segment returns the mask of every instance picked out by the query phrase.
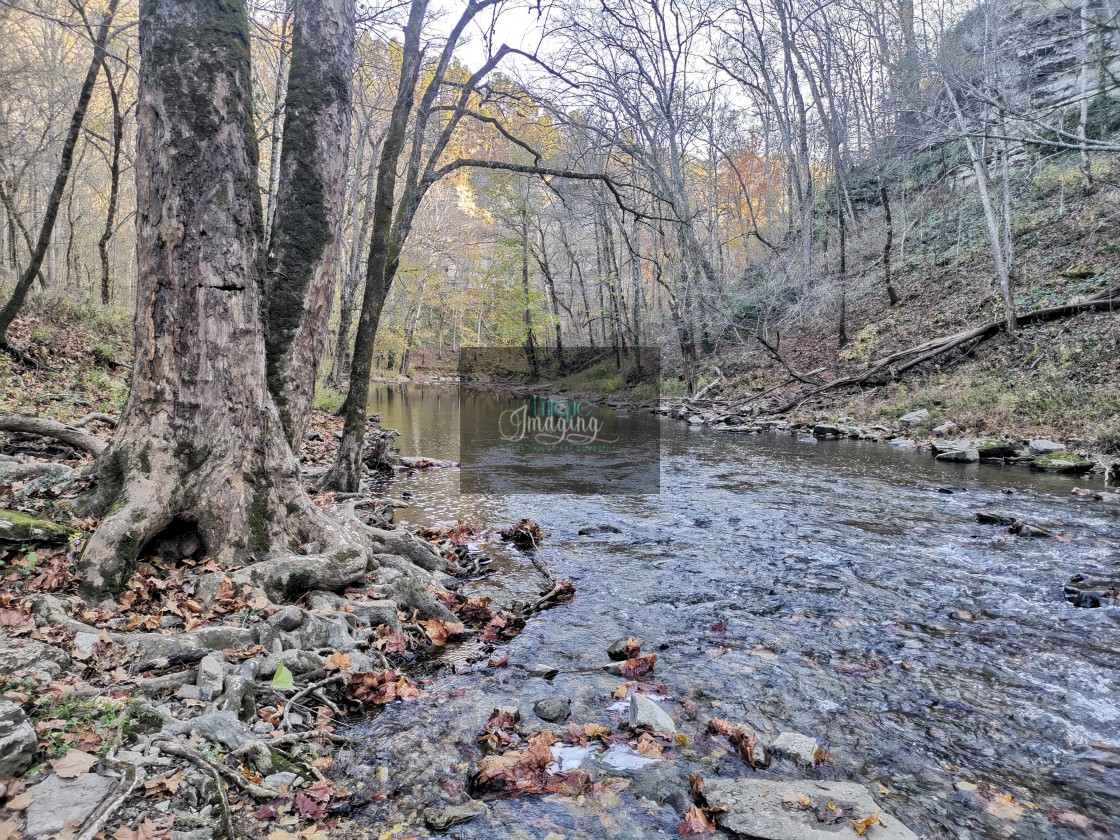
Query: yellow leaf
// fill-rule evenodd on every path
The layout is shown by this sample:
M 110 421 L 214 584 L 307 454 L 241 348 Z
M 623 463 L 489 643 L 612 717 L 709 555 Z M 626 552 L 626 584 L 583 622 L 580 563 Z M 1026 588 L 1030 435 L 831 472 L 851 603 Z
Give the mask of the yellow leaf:
M 879 783 L 878 788 L 880 792 L 885 795 L 890 793 L 889 789 L 881 783 Z
M 349 653 L 335 652 L 329 656 L 324 664 L 324 670 L 328 672 L 337 671 L 345 671 L 351 669 L 351 657 Z
M 858 835 L 863 836 L 869 828 L 879 820 L 879 812 L 877 811 L 862 819 L 852 819 L 851 824 Z

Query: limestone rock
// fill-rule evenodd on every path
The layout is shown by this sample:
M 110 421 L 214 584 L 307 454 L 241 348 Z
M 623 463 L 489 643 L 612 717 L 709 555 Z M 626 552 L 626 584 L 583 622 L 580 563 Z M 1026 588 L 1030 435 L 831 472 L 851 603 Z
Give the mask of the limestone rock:
M 563 722 L 569 718 L 571 711 L 571 698 L 555 696 L 539 699 L 534 705 L 533 709 L 537 717 L 548 722 Z
M 53 774 L 41 783 L 29 789 L 34 799 L 26 812 L 26 823 L 25 834 L 31 837 L 59 834 L 68 822 L 72 825 L 84 823 L 113 789 L 114 783 L 111 779 L 92 773 L 86 773 L 74 779 L 65 779 Z
M 976 450 L 981 459 L 990 459 L 1016 457 L 1017 453 L 1015 446 L 1008 442 L 996 439 L 982 438 L 974 438 L 972 439 L 962 439 L 938 441 L 934 441 L 931 445 L 935 454 Z
M 772 748 L 791 756 L 800 763 L 806 765 L 814 764 L 818 746 L 817 741 L 812 737 L 796 732 L 786 731 L 780 733 L 772 744 Z
M 224 686 L 226 664 L 224 655 L 216 653 L 209 653 L 199 663 L 196 684 L 199 690 L 199 700 L 209 701 L 221 694 Z
M 480 802 L 469 802 L 461 805 L 456 805 L 439 808 L 427 808 L 424 813 L 425 824 L 434 831 L 445 831 L 453 826 L 467 822 L 486 812 L 486 805 Z
M 53 680 L 72 667 L 72 661 L 68 654 L 58 648 L 30 639 L 16 639 L 0 635 L 0 674 L 9 675 L 22 671 L 46 675 L 49 679 Z
M 648 724 L 655 732 L 676 733 L 676 725 L 672 718 L 657 704 L 643 695 L 633 692 L 630 697 L 629 714 L 628 721 L 631 728 Z
M 1073 452 L 1062 450 L 1036 457 L 1031 464 L 1032 469 L 1058 473 L 1078 474 L 1087 472 L 1093 468 L 1094 462 Z
M 940 461 L 960 463 L 975 463 L 980 461 L 980 454 L 978 450 L 973 449 L 959 451 L 943 452 L 936 455 L 936 460 Z
M 18 776 L 28 769 L 34 757 L 36 746 L 36 734 L 21 708 L 14 703 L 6 700 L 0 700 L 0 778 L 5 778 Z
M 909 413 L 902 416 L 899 421 L 902 425 L 907 426 L 916 425 L 927 419 L 930 412 L 926 409 L 920 409 Z
M 851 818 L 862 819 L 878 811 L 882 820 L 865 835 L 876 840 L 918 840 L 917 836 L 898 820 L 880 808 L 865 788 L 857 784 L 844 782 L 792 781 L 741 779 L 707 779 L 703 789 L 704 796 L 711 807 L 726 807 L 727 811 L 716 814 L 717 823 L 723 828 L 742 836 L 767 840 L 854 840 L 859 837 L 848 819 L 832 825 L 821 823 L 817 818 L 818 809 L 825 809 L 831 801 L 852 814 Z M 810 803 L 809 808 L 802 805 L 807 796 Z
M 1044 455 L 1063 451 L 1067 448 L 1062 444 L 1056 442 L 1043 439 L 1029 440 L 1028 451 L 1033 455 Z

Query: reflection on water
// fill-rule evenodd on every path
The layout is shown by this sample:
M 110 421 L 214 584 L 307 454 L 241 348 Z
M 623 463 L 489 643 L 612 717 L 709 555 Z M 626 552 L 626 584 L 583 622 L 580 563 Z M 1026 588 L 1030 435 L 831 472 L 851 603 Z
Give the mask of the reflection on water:
M 1074 481 L 1015 468 L 941 464 L 926 454 L 849 441 L 804 443 L 789 435 L 742 436 L 663 423 L 661 495 L 625 497 L 459 495 L 455 470 L 427 471 L 393 484 L 388 495 L 411 504 L 400 517 L 414 524 L 470 519 L 489 528 L 529 515 L 551 533 L 541 559 L 577 584 L 576 600 L 535 619 L 508 647 L 509 669 L 472 667 L 438 677 L 425 703 L 394 704 L 366 727 L 368 739 L 350 769 L 356 775 L 387 768 L 390 799 L 376 816 L 390 820 L 434 798 L 478 755 L 472 739 L 494 707 L 517 705 L 529 721 L 534 700 L 559 693 L 573 699 L 572 720 L 616 725 L 623 712 L 609 709 L 620 678 L 601 673 L 607 643 L 632 634 L 659 652 L 656 679 L 667 687 L 666 709 L 687 720 L 686 699 L 708 714 L 747 724 L 769 738 L 788 728 L 815 735 L 833 758 L 825 773 L 891 791 L 882 802 L 919 833 L 938 838 L 1073 838 L 1087 835 L 1055 816 L 1070 810 L 1115 826 L 1120 818 L 1119 610 L 1076 610 L 1062 599 L 1062 583 L 1075 572 L 1120 575 L 1120 520 L 1113 509 L 1069 496 Z M 710 745 L 670 750 L 651 770 L 603 770 L 630 779 L 613 802 L 571 803 L 539 796 L 496 802 L 490 815 L 456 829 L 461 837 L 614 837 L 675 836 L 679 814 L 640 795 L 655 769 L 664 785 L 698 770 L 715 777 L 752 773 L 735 755 L 712 759 Z M 403 453 L 457 459 L 456 393 L 450 389 L 392 386 L 376 390 L 371 407 L 387 426 L 400 429 Z M 1026 539 L 975 522 L 974 513 L 989 508 L 1007 510 L 1062 533 L 1059 539 Z M 487 544 L 510 581 L 530 580 L 525 557 Z M 1037 807 L 997 808 L 967 787 L 986 786 Z M 552 682 L 525 676 L 539 662 L 562 670 Z M 621 532 L 579 536 L 581 527 L 610 524 Z M 778 766 L 763 774 L 789 775 L 791 768 Z

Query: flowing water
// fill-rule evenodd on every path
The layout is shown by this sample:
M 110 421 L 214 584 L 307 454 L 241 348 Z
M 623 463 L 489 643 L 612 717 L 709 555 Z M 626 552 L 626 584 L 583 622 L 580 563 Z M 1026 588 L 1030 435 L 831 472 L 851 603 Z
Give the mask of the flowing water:
M 797 778 L 803 772 L 784 760 L 754 772 L 719 738 L 704 735 L 700 719 L 709 714 L 749 725 L 768 741 L 785 729 L 813 735 L 830 757 L 810 774 L 860 782 L 920 836 L 934 838 L 1053 838 L 1102 836 L 1102 829 L 1078 828 L 1092 819 L 1120 837 L 1120 608 L 1076 609 L 1062 598 L 1062 583 L 1077 571 L 1115 577 L 1120 569 L 1120 515 L 1111 507 L 1070 496 L 1075 481 L 1011 467 L 942 464 L 923 454 L 872 443 L 812 441 L 787 434 L 737 435 L 663 422 L 660 494 L 641 496 L 459 496 L 456 469 L 426 471 L 392 482 L 386 495 L 411 505 L 397 513 L 406 524 L 451 523 L 460 518 L 494 530 L 527 515 L 550 532 L 536 559 L 576 584 L 575 600 L 532 618 L 522 634 L 497 652 L 509 666 L 487 667 L 488 653 L 469 643 L 449 652 L 419 701 L 395 703 L 356 730 L 361 746 L 348 754 L 346 771 L 362 780 L 373 827 L 384 831 L 432 803 L 459 801 L 479 752 L 474 739 L 495 707 L 519 706 L 525 724 L 548 728 L 531 711 L 535 700 L 557 694 L 573 699 L 571 722 L 618 725 L 626 711 L 610 697 L 622 680 L 603 671 L 608 643 L 632 635 L 660 657 L 652 680 L 664 684 L 662 705 L 678 718 L 690 743 L 673 745 L 654 763 L 616 746 L 610 755 L 569 754 L 566 759 L 608 782 L 581 800 L 551 795 L 489 801 L 489 813 L 451 831 L 462 838 L 676 837 L 690 771 L 713 777 Z M 371 404 L 385 426 L 399 429 L 401 452 L 451 460 L 458 457 L 458 398 L 455 389 L 409 385 L 380 387 Z M 493 559 L 491 578 L 470 584 L 471 593 L 532 595 L 541 581 L 531 557 L 493 541 L 479 548 Z M 1057 539 L 1027 539 L 975 521 L 976 510 L 1003 509 L 1059 532 Z M 560 670 L 552 681 L 528 676 L 538 662 Z M 582 527 L 610 524 L 620 532 L 579 536 Z

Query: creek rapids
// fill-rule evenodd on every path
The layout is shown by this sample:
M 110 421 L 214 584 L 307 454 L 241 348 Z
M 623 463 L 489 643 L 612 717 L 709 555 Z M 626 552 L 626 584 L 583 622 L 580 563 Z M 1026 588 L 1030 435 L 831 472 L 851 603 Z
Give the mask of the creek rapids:
M 481 756 L 476 739 L 494 708 L 517 706 L 524 722 L 563 731 L 534 717 L 534 701 L 558 695 L 572 699 L 570 723 L 620 724 L 626 707 L 611 696 L 623 679 L 604 671 L 609 643 L 632 635 L 659 658 L 651 681 L 666 686 L 661 705 L 679 719 L 690 743 L 667 748 L 662 760 L 592 751 L 568 757 L 598 778 L 623 780 L 579 799 L 546 794 L 487 800 L 488 812 L 450 831 L 460 838 L 611 838 L 677 837 L 691 772 L 707 777 L 818 778 L 858 782 L 922 838 L 1080 838 L 1106 835 L 1076 826 L 1075 813 L 1120 832 L 1120 607 L 1080 609 L 1063 599 L 1063 583 L 1076 573 L 1116 578 L 1120 569 L 1120 517 L 1115 509 L 1071 496 L 1071 489 L 1090 480 L 1033 473 L 1024 468 L 940 463 L 929 454 L 865 442 L 809 440 L 782 432 L 740 436 L 663 419 L 659 495 L 459 495 L 457 469 L 426 470 L 388 481 L 379 492 L 402 505 L 396 521 L 412 527 L 465 520 L 496 534 L 477 549 L 492 559 L 488 575 L 464 585 L 465 595 L 527 600 L 540 592 L 539 562 L 576 584 L 575 599 L 531 618 L 521 635 L 493 652 L 509 664 L 495 668 L 474 642 L 453 646 L 431 667 L 422 700 L 393 703 L 352 731 L 358 742 L 339 761 L 369 802 L 361 812 L 378 834 L 434 805 L 462 799 L 471 765 Z M 402 435 L 395 442 L 403 454 L 458 460 L 459 396 L 456 388 L 408 384 L 375 386 L 369 410 Z M 723 740 L 708 736 L 685 708 L 752 727 L 767 744 L 783 729 L 815 736 L 829 759 L 808 771 L 783 760 L 755 772 Z M 537 521 L 549 535 L 534 557 L 500 542 L 495 531 L 524 517 Z M 1057 538 L 1028 538 L 975 520 L 980 510 L 1009 511 L 1058 533 Z M 551 680 L 529 676 L 542 663 L 560 672 Z M 598 524 L 619 532 L 577 533 Z

